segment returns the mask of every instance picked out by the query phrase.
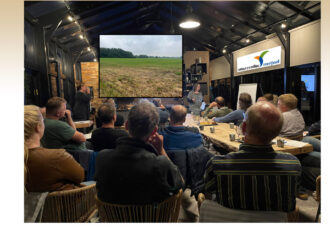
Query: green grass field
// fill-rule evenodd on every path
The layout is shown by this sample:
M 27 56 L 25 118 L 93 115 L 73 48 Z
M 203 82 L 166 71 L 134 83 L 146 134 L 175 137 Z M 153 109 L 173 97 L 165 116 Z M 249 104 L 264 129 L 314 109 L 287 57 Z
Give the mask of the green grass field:
M 100 58 L 100 96 L 103 97 L 182 97 L 182 59 L 166 58 Z
M 156 68 L 172 70 L 174 69 L 180 71 L 181 73 L 182 65 L 182 59 L 176 58 L 100 58 L 100 64 L 101 68 L 114 67 L 121 67 L 126 66 L 124 67 L 143 68 Z

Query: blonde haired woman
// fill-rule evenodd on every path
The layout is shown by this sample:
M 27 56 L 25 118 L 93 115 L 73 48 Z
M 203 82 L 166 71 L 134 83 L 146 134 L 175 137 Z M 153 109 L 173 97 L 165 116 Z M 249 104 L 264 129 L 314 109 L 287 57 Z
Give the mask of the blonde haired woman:
M 40 140 L 44 133 L 44 126 L 43 117 L 38 106 L 28 105 L 24 107 L 24 148 L 25 146 L 24 159 L 25 163 L 24 167 L 25 179 L 24 177 L 25 187 L 28 192 L 34 192 L 57 191 L 71 189 L 79 187 L 84 178 L 84 170 L 74 159 L 74 158 L 63 149 L 48 149 L 40 147 Z

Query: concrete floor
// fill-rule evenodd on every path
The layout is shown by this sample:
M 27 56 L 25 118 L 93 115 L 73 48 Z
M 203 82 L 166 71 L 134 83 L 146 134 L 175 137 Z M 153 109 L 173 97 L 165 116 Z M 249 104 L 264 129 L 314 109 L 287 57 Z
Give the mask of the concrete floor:
M 316 216 L 319 203 L 310 195 L 308 198 L 308 200 L 301 200 L 298 198 L 296 199 L 296 203 L 299 208 L 299 222 L 314 222 Z M 320 214 L 318 222 L 320 223 L 321 221 L 321 216 Z

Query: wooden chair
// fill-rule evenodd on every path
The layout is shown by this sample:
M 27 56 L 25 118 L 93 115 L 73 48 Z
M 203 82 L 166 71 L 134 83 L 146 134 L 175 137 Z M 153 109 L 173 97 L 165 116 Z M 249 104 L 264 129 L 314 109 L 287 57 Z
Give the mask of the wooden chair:
M 96 193 L 96 189 L 95 184 L 90 185 L 79 188 L 70 190 L 58 191 L 49 193 L 46 199 L 42 218 L 42 222 L 83 222 L 87 221 L 92 214 L 96 211 L 96 203 L 94 197 Z
M 100 222 L 177 222 L 183 193 L 181 188 L 179 192 L 166 200 L 158 204 L 138 205 L 124 205 L 107 203 L 100 200 L 95 196 L 100 218 Z
M 319 204 L 316 217 L 315 220 L 315 222 L 318 222 L 319 217 L 320 213 L 320 209 L 321 195 L 320 185 L 321 183 L 321 176 L 318 176 L 316 180 L 316 198 L 315 198 L 317 202 L 318 200 Z
M 299 220 L 299 208 L 297 205 L 296 208 L 294 211 L 290 212 L 287 213 L 287 216 L 288 222 L 298 222 Z M 197 200 L 198 204 L 198 208 L 200 212 L 201 205 L 205 200 L 205 195 L 203 193 L 199 193 L 198 196 Z
M 200 210 L 200 208 L 202 203 L 205 199 L 205 195 L 203 193 L 199 193 L 197 199 L 199 212 Z

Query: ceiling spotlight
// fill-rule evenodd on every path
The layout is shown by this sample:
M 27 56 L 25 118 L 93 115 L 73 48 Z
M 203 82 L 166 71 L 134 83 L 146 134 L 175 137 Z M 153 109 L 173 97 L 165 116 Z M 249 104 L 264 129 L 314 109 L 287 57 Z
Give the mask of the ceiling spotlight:
M 284 29 L 288 26 L 284 23 L 282 23 L 281 26 L 282 29 Z
M 79 38 L 82 39 L 84 38 L 83 35 L 79 35 Z
M 224 48 L 222 50 L 223 55 L 224 54 L 228 51 Z
M 90 51 L 91 51 L 90 47 L 87 47 L 87 50 Z
M 190 29 L 195 28 L 200 26 L 200 23 L 197 17 L 193 14 L 193 10 L 190 4 L 191 3 L 188 3 L 187 8 L 187 12 L 186 16 L 184 16 L 179 25 L 181 28 Z
M 248 37 L 246 40 L 246 43 L 250 43 L 250 39 Z
M 66 18 L 70 21 L 73 21 L 72 15 L 71 17 L 70 15 Z
M 178 25 L 182 28 L 188 29 L 192 28 L 196 28 L 196 27 L 200 26 L 200 23 L 196 21 L 186 21 L 181 23 Z
M 98 60 L 95 58 L 92 60 L 95 62 Z

